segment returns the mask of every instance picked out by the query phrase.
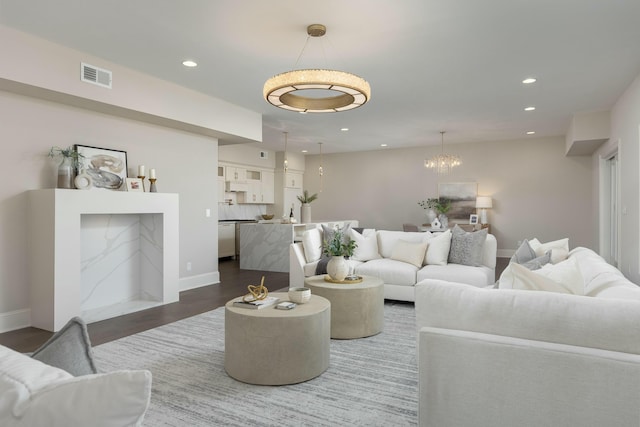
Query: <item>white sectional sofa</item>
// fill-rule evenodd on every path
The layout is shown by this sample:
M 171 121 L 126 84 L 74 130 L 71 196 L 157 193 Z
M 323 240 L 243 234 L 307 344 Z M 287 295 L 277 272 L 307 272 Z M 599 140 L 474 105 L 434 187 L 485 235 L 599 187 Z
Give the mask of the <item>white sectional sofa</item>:
M 544 273 L 512 271 L 515 280 L 512 289 L 482 289 L 458 283 L 428 279 L 417 284 L 415 305 L 418 330 L 419 401 L 419 425 L 438 427 L 550 426 L 577 427 L 599 427 L 603 426 L 638 427 L 640 421 L 640 289 L 594 252 L 584 247 L 570 251 L 567 259 L 549 267 Z M 547 286 L 550 277 L 560 281 L 555 292 L 532 290 L 539 286 Z
M 497 243 L 493 235 L 488 234 L 477 256 L 477 265 L 463 265 L 448 262 L 449 253 L 452 239 L 451 231 L 434 234 L 427 232 L 410 232 L 364 229 L 361 234 L 351 229 L 350 236 L 359 244 L 350 262 L 356 274 L 380 277 L 384 283 L 385 298 L 404 301 L 414 301 L 414 287 L 417 282 L 430 278 L 455 281 L 481 287 L 495 283 L 495 274 Z M 302 242 L 293 243 L 290 247 L 290 287 L 303 287 L 304 278 L 315 275 L 317 265 L 322 253 L 321 248 L 323 240 L 322 228 L 305 231 Z

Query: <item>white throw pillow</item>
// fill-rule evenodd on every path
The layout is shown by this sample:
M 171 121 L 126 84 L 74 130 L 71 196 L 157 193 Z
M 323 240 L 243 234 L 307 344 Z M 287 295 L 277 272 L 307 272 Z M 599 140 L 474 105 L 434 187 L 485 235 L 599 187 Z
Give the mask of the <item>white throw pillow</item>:
M 306 260 L 308 264 L 309 263 L 319 260 L 322 255 L 322 231 L 319 228 L 303 231 L 302 242 Z
M 428 244 L 427 242 L 420 242 L 418 243 L 399 240 L 392 250 L 391 259 L 408 263 L 421 268 Z
M 2 395 L 0 402 L 0 426 L 97 426 L 140 426 L 148 406 L 151 392 L 151 373 L 147 371 L 120 371 L 104 374 L 92 374 L 75 377 L 60 369 L 56 368 L 4 347 L 0 346 L 0 388 Z
M 378 244 L 375 229 L 364 229 L 362 234 L 352 229 L 351 228 L 350 233 L 351 240 L 354 240 L 357 245 L 354 251 L 353 255 L 350 259 L 362 262 L 381 258 L 378 252 Z
M 569 259 L 555 265 L 549 263 L 540 269 L 532 271 L 525 267 L 516 263 L 511 263 L 511 272 L 513 276 L 512 289 L 535 290 L 573 294 L 578 295 L 584 295 L 584 286 L 583 279 L 575 259 Z M 500 288 L 505 288 L 509 286 L 505 281 L 503 286 L 502 277 L 500 283 Z
M 528 241 L 531 247 L 535 252 L 538 257 L 545 255 L 547 251 L 551 250 L 551 263 L 556 264 L 563 261 L 568 258 L 569 250 L 569 239 L 567 238 L 557 240 L 545 243 L 541 243 L 537 238 L 535 238 Z
M 433 237 L 428 238 L 428 246 L 424 260 L 424 264 L 433 265 L 447 265 L 451 242 L 451 238 L 452 234 L 450 230 L 445 230 L 447 231 L 437 234 Z

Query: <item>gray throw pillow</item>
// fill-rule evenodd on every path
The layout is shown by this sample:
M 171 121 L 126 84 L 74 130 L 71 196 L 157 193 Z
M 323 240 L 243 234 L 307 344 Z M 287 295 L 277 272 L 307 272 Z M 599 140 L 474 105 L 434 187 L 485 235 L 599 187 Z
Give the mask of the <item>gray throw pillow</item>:
M 551 261 L 551 249 L 543 255 L 539 257 L 533 259 L 526 262 L 519 262 L 517 263 L 533 271 L 541 268 L 547 264 Z
M 45 343 L 32 354 L 31 357 L 48 365 L 62 369 L 74 376 L 79 376 L 98 373 L 93 358 L 90 341 L 86 325 L 82 319 L 78 317 L 74 317 L 61 329 L 57 332 Z
M 537 256 L 535 252 L 531 247 L 527 239 L 525 239 L 521 244 L 512 257 L 511 256 L 510 262 L 515 262 L 519 264 L 523 264 L 532 260 L 536 258 Z
M 456 224 L 452 231 L 451 245 L 448 260 L 449 263 L 473 266 L 481 266 L 483 254 L 482 250 L 488 233 L 487 228 L 473 232 L 466 232 Z

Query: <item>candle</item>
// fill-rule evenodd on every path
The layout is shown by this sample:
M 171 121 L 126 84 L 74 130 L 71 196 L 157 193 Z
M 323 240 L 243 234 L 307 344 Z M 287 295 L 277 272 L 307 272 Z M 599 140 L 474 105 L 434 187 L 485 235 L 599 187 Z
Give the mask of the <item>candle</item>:
M 154 168 L 151 168 L 149 172 L 149 178 L 154 179 L 156 179 L 156 175 L 155 171 L 156 172 Z
M 145 166 L 143 165 L 139 165 L 138 170 L 138 176 L 140 177 L 144 177 L 145 175 Z

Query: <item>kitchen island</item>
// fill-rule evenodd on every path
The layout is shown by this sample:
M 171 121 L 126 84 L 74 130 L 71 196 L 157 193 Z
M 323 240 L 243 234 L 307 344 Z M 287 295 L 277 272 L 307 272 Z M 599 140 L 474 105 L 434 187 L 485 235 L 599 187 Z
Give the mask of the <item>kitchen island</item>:
M 278 221 L 261 221 L 257 223 L 240 224 L 240 269 L 282 272 L 289 272 L 289 246 L 296 241 L 301 241 L 304 231 L 319 227 L 323 224 L 331 227 L 343 225 L 348 222 L 354 227 L 358 226 L 358 220 L 343 220 L 301 224 L 282 223 Z

